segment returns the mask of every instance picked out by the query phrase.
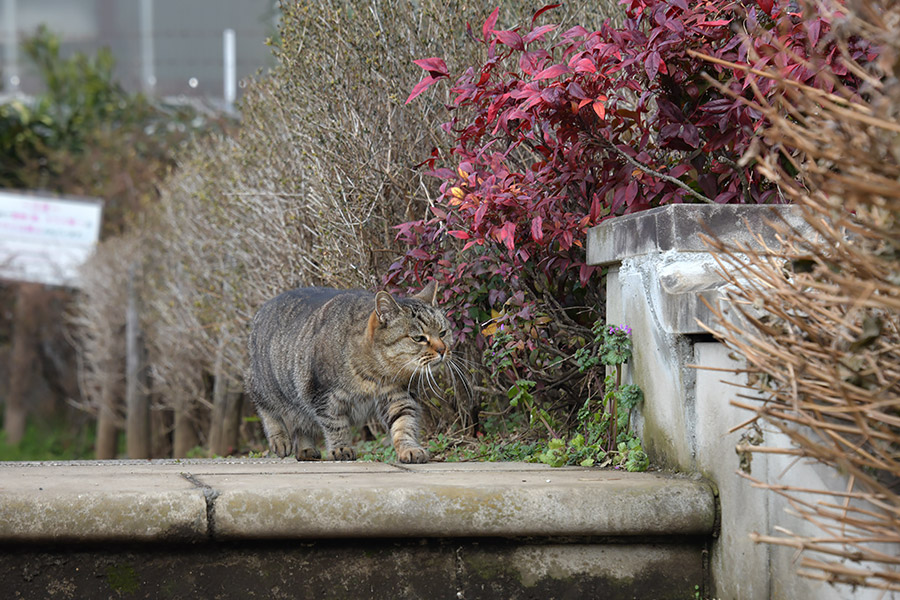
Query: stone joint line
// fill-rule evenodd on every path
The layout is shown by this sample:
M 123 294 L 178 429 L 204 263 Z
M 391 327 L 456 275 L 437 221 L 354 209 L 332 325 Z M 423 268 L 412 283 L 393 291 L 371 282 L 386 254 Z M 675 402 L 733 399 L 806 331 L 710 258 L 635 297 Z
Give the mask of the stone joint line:
M 207 530 L 207 537 L 212 540 L 215 536 L 216 531 L 215 522 L 215 516 L 216 500 L 219 496 L 220 492 L 202 481 L 197 477 L 190 473 L 183 472 L 179 475 L 203 492 L 206 504 Z

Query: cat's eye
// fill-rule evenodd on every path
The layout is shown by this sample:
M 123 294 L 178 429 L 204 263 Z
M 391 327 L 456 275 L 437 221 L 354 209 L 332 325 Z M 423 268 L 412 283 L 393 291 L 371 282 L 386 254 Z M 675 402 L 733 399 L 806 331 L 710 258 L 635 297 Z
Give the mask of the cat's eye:
M 427 338 L 423 335 L 417 335 L 413 336 L 409 336 L 417 343 L 418 343 L 422 344 L 427 342 Z
M 448 332 L 445 328 L 444 330 L 443 330 L 439 333 L 440 338 L 444 338 L 447 336 Z

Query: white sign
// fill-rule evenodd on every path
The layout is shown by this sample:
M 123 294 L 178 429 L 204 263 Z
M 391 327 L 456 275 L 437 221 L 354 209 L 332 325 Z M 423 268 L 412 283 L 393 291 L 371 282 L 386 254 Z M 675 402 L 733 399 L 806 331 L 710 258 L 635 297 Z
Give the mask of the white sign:
M 102 201 L 82 199 L 60 198 L 0 190 L 0 278 L 74 287 L 79 287 L 78 269 L 90 255 L 98 241 L 101 221 Z

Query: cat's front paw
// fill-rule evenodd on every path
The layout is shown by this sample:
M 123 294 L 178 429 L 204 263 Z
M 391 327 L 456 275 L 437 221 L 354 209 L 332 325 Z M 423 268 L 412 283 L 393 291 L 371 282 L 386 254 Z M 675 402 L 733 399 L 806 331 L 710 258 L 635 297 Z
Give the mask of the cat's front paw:
M 330 456 L 332 460 L 339 461 L 351 461 L 356 460 L 356 452 L 352 447 L 342 446 L 330 450 Z
M 397 452 L 400 462 L 405 463 L 427 463 L 429 458 L 427 451 L 420 447 L 408 447 L 397 450 L 399 451 Z

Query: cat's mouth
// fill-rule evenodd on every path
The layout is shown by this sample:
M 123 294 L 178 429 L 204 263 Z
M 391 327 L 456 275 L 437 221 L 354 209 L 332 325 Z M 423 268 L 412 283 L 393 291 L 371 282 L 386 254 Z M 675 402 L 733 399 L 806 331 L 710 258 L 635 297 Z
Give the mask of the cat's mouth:
M 445 348 L 443 352 L 436 351 L 433 355 L 429 356 L 426 364 L 430 365 L 435 364 L 439 365 L 450 360 L 450 350 Z
M 427 367 L 438 366 L 445 362 L 447 359 L 446 355 L 440 354 L 436 354 L 436 355 L 424 357 L 419 361 L 419 367 Z
M 427 371 L 440 367 L 444 364 L 449 362 L 450 358 L 450 354 L 448 350 L 445 352 L 419 356 L 408 362 L 399 369 L 405 372 L 411 376 L 422 375 Z

